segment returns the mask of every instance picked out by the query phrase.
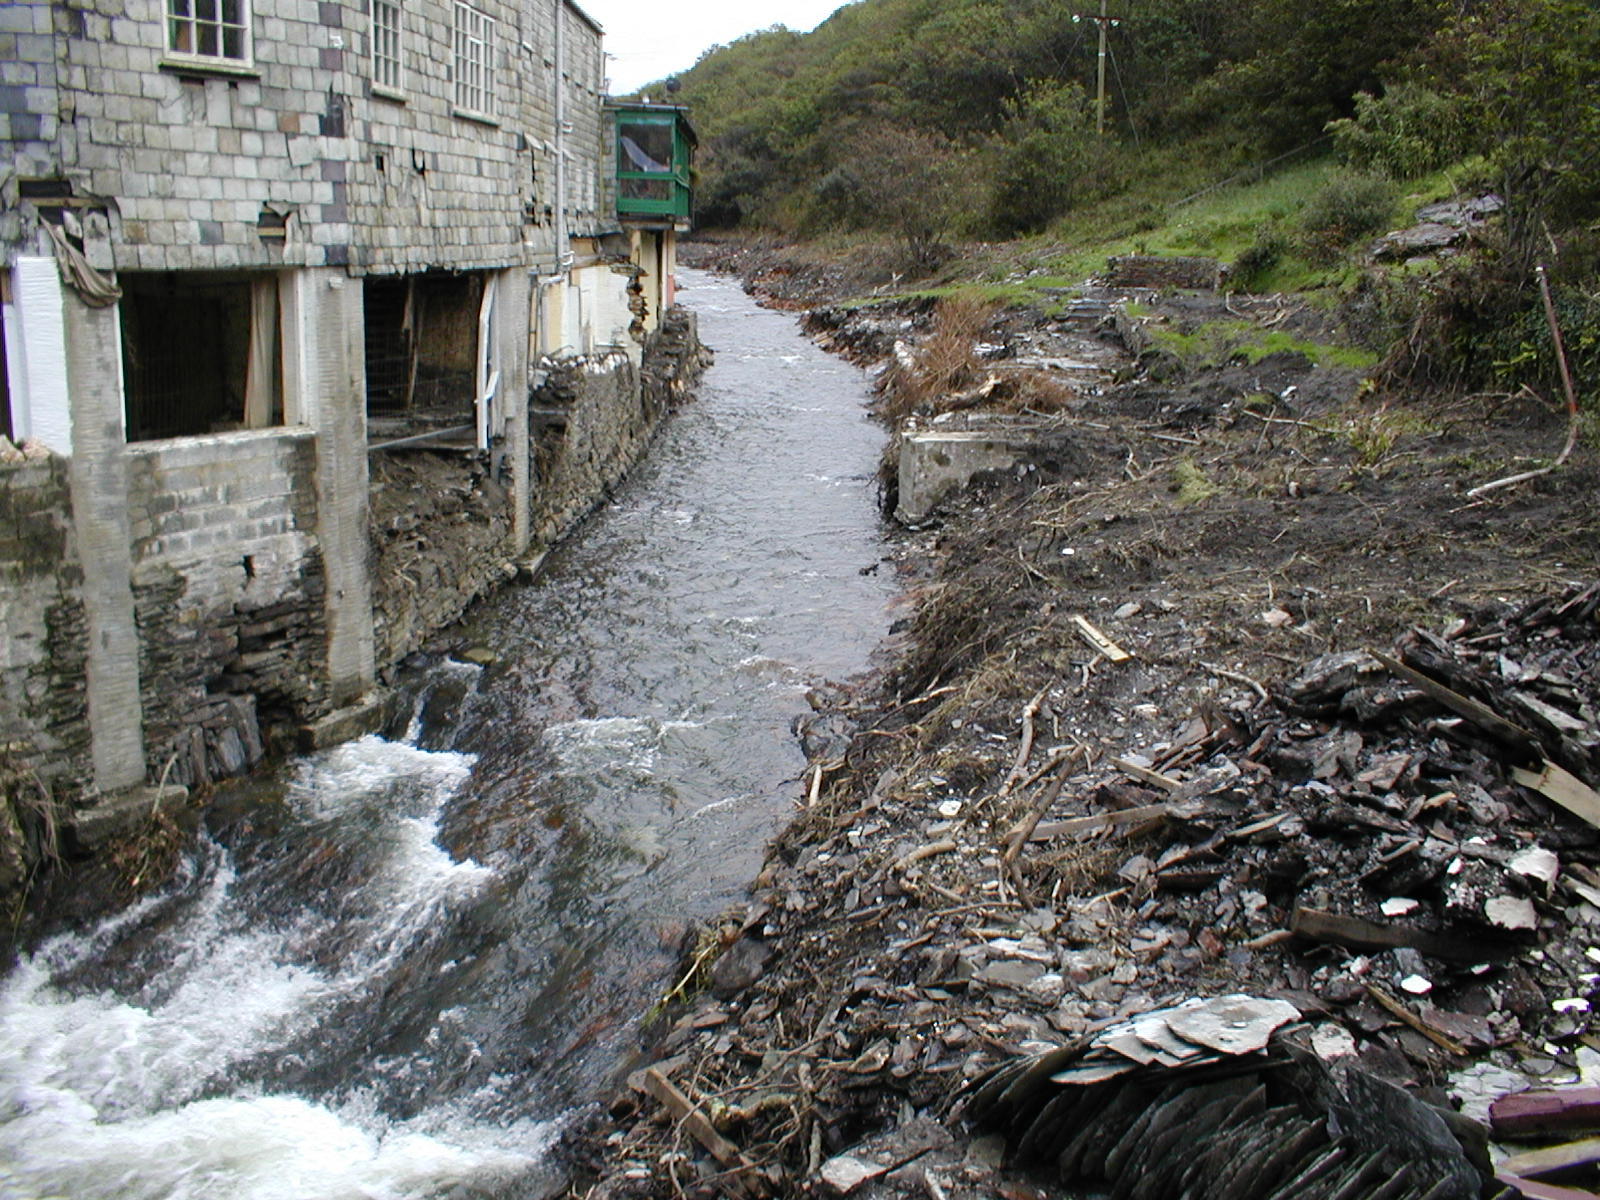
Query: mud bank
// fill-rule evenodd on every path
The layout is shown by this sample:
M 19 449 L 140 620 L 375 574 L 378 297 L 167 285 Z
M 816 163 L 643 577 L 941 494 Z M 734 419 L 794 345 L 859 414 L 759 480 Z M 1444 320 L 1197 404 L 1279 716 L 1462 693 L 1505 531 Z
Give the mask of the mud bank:
M 962 1121 L 966 1088 L 998 1065 L 1055 1047 L 1057 1067 L 1116 1022 L 1198 998 L 1244 993 L 1293 1005 L 1262 1060 L 1292 1044 L 1344 1080 L 1394 1082 L 1410 1098 L 1482 1119 L 1489 1095 L 1577 1079 L 1587 1064 L 1599 834 L 1513 772 L 1555 761 L 1594 787 L 1600 701 L 1600 536 L 1592 503 L 1600 468 L 1590 447 L 1553 475 L 1476 501 L 1466 491 L 1560 445 L 1560 418 L 1519 398 L 1389 396 L 1362 386 L 1362 371 L 1295 352 L 1184 362 L 1168 339 L 1130 348 L 1111 322 L 1069 328 L 1060 315 L 999 313 L 978 340 L 1016 353 L 1059 336 L 1102 338 L 1127 364 L 1056 400 L 1043 421 L 1076 447 L 1057 475 L 1035 464 L 982 474 L 897 552 L 911 609 L 881 676 L 815 699 L 803 812 L 773 847 L 748 901 L 702 938 L 639 1070 L 574 1150 L 594 1195 L 1068 1195 L 1110 1179 L 1038 1169 L 1017 1144 L 1036 1112 L 974 1132 Z M 934 314 L 917 303 L 813 318 L 825 342 L 860 359 L 889 361 L 936 336 Z M 1298 320 L 1308 341 L 1329 335 L 1314 312 L 1285 315 L 1284 300 L 1145 294 L 1133 316 L 1190 335 L 1208 310 L 1268 330 Z M 1440 686 L 1539 727 L 1515 748 L 1441 698 Z M 1391 1145 L 1346 1182 L 1364 1197 L 1413 1163 Z M 821 277 L 760 250 L 757 283 Z M 1057 1123 L 1029 1142 L 1051 1164 L 1077 1131 Z M 1154 1088 L 1182 1082 L 1148 1063 L 1137 1078 Z M 937 397 L 910 416 L 941 420 Z

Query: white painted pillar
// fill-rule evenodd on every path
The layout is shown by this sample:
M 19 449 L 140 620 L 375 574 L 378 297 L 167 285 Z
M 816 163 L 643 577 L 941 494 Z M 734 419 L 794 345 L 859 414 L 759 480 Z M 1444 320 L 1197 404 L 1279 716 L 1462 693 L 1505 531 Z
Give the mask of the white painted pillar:
M 499 410 L 503 417 L 502 434 L 505 450 L 511 464 L 511 554 L 520 554 L 528 547 L 531 537 L 531 475 L 528 406 L 528 350 L 530 335 L 536 324 L 533 289 L 528 271 L 520 267 L 500 272 L 498 285 L 499 293 L 498 318 L 501 323 L 497 339 L 501 354 L 500 369 L 501 377 Z
M 48 335 L 26 347 L 34 436 L 55 437 L 55 388 L 58 382 L 70 399 L 70 484 L 74 533 L 83 577 L 82 592 L 89 642 L 85 684 L 94 785 L 102 793 L 139 785 L 146 781 L 140 672 L 140 648 L 131 583 L 132 565 L 126 455 L 125 408 L 119 306 L 92 308 L 60 284 L 53 261 L 48 263 L 56 284 L 56 324 L 60 330 L 63 372 L 46 379 L 41 366 L 57 349 Z M 40 329 L 47 290 L 42 275 L 31 282 L 27 303 L 34 310 L 24 321 L 24 335 Z
M 337 267 L 288 271 L 282 288 L 285 422 L 309 426 L 317 432 L 318 535 L 325 567 L 328 683 L 334 707 L 352 704 L 370 690 L 375 680 L 375 644 L 369 571 L 367 430 L 362 284 Z

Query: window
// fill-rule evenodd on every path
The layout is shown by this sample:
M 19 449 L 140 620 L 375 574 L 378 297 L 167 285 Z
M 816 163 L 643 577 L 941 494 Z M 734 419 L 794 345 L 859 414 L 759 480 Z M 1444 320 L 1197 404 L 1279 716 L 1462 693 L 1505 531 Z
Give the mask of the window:
M 167 22 L 167 50 L 173 54 L 195 59 L 206 59 L 226 63 L 247 64 L 251 58 L 249 0 L 166 0 Z
M 402 87 L 401 64 L 401 36 L 402 30 L 401 7 L 398 0 L 370 0 L 373 83 L 398 91 Z
M 487 116 L 493 114 L 493 88 L 492 59 L 494 20 L 468 4 L 457 2 L 455 10 L 454 72 L 454 102 L 457 108 Z
M 217 433 L 282 424 L 281 353 L 277 276 L 271 273 L 125 272 L 118 277 L 124 293 L 120 306 L 127 430 L 129 442 Z

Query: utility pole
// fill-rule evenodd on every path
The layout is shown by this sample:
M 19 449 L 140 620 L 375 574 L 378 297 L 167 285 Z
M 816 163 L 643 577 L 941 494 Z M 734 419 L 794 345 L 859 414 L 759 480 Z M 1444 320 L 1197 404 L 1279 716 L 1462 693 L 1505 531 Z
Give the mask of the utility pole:
M 1109 54 L 1108 41 L 1108 30 L 1121 23 L 1120 19 L 1111 18 L 1108 13 L 1108 0 L 1100 0 L 1100 10 L 1098 14 L 1073 14 L 1074 22 L 1086 19 L 1098 23 L 1098 49 L 1096 103 L 1096 134 L 1103 136 L 1105 127 L 1107 62 Z
M 1099 32 L 1098 45 L 1096 117 L 1097 136 L 1103 136 L 1105 123 L 1106 97 L 1106 68 L 1108 51 L 1107 38 L 1109 19 L 1107 10 L 1108 0 L 1101 0 L 1098 21 Z

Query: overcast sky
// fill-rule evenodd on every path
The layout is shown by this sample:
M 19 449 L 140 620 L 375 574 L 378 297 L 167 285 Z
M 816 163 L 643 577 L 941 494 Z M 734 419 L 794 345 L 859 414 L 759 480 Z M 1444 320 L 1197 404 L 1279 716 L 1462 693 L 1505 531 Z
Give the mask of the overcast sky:
M 687 70 L 706 48 L 779 23 L 797 31 L 809 31 L 848 0 L 677 0 L 578 0 L 578 5 L 604 28 L 611 92 L 621 96 L 647 83 Z

